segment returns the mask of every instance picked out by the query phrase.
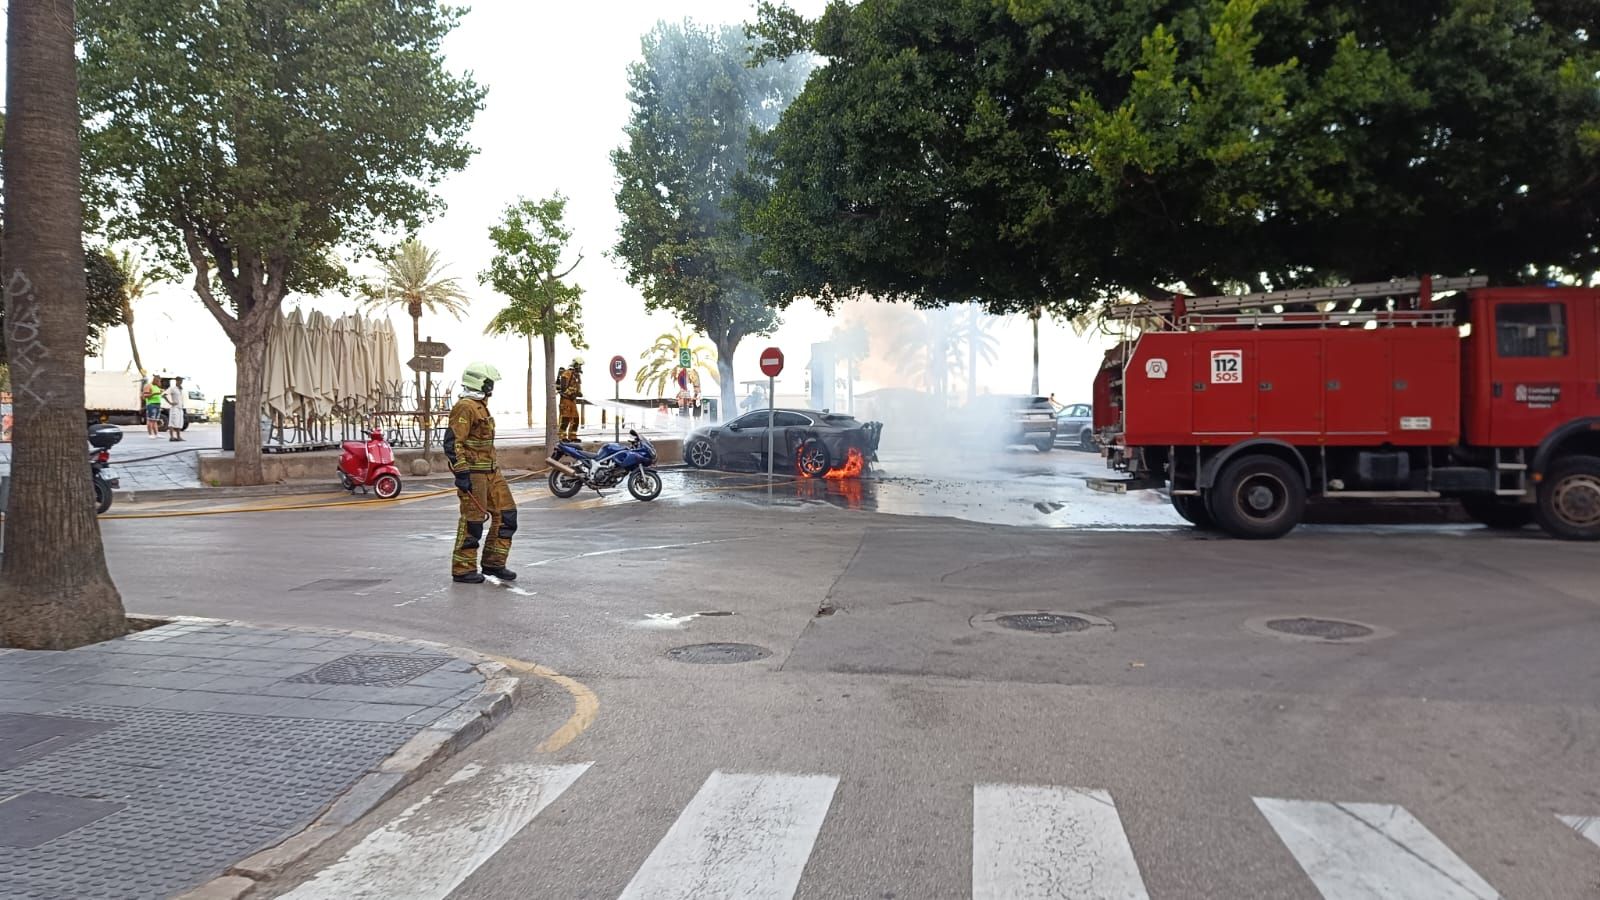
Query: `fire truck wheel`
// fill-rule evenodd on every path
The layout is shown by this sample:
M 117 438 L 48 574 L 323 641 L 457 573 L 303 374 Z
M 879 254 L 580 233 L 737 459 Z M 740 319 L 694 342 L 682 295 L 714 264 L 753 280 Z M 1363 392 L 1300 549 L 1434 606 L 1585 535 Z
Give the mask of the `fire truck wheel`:
M 1180 517 L 1195 527 L 1202 529 L 1209 529 L 1214 528 L 1216 524 L 1203 496 L 1191 495 L 1173 495 L 1171 499 L 1173 507 Z
M 1275 539 L 1288 533 L 1301 521 L 1306 501 L 1306 490 L 1301 473 L 1283 460 L 1265 455 L 1247 455 L 1229 464 L 1215 485 L 1210 500 L 1210 509 L 1221 529 L 1233 536 L 1248 539 Z
M 1547 532 L 1557 537 L 1570 540 L 1600 540 L 1600 457 L 1576 455 L 1563 458 L 1551 465 L 1539 487 L 1537 508 L 1539 525 Z
M 1461 503 L 1468 516 L 1489 528 L 1499 530 L 1519 530 L 1534 523 L 1536 516 L 1536 507 L 1530 504 L 1502 502 L 1490 497 L 1472 496 L 1462 498 Z

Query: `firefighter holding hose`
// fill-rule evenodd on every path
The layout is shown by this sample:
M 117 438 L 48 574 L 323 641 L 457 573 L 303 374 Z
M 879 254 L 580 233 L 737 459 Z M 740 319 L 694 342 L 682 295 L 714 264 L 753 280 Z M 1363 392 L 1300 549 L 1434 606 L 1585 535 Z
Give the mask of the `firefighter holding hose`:
M 516 580 L 516 573 L 505 567 L 517 523 L 517 510 L 508 485 L 497 465 L 494 443 L 495 424 L 486 403 L 501 375 L 494 366 L 476 361 L 468 365 L 462 375 L 463 394 L 451 410 L 448 427 L 443 438 L 443 451 L 451 468 L 460 498 L 460 518 L 452 556 L 452 577 L 458 583 L 483 583 L 487 575 L 506 581 Z M 480 546 L 482 551 L 481 570 L 479 563 Z
M 582 395 L 582 386 L 581 382 L 583 363 L 582 358 L 577 358 L 557 377 L 556 388 L 559 398 L 559 439 L 566 442 L 575 442 L 578 438 L 579 417 L 578 402 Z

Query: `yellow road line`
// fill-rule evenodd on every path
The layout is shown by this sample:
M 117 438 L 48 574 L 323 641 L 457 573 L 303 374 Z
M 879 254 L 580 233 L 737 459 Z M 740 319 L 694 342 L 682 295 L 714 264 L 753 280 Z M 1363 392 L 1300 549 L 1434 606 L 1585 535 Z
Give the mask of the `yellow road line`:
M 560 728 L 535 747 L 535 752 L 548 753 L 559 751 L 590 727 L 597 714 L 599 702 L 593 691 L 581 683 L 541 665 L 512 658 L 485 654 L 490 658 L 505 665 L 512 670 L 534 675 L 557 684 L 573 697 L 574 711 Z
M 177 510 L 156 510 L 140 513 L 105 514 L 98 517 L 102 519 L 151 519 L 219 515 L 262 512 L 313 510 L 368 505 L 388 508 L 456 494 L 455 488 L 451 487 L 404 496 L 393 500 L 381 500 L 374 497 L 317 503 L 304 503 L 302 497 L 319 495 L 302 495 L 246 506 Z M 510 484 L 536 476 L 542 472 L 532 472 L 506 479 Z

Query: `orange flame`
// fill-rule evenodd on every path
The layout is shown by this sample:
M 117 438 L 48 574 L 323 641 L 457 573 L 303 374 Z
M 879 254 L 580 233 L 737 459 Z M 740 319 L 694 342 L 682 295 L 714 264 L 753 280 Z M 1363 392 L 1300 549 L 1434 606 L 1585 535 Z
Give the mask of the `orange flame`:
M 863 454 L 858 448 L 849 448 L 844 465 L 832 468 L 824 475 L 826 479 L 839 480 L 859 478 L 865 470 L 866 462 Z

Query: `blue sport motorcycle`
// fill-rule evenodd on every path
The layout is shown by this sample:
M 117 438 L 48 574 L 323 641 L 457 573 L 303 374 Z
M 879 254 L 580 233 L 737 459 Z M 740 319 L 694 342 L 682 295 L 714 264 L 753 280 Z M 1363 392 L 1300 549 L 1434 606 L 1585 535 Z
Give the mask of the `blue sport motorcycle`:
M 571 498 L 586 487 L 596 490 L 613 487 L 626 479 L 629 492 L 638 501 L 651 501 L 660 495 L 663 485 L 661 477 L 654 467 L 658 455 L 652 444 L 635 431 L 630 430 L 631 441 L 624 443 L 607 443 L 594 452 L 587 451 L 578 443 L 561 442 L 548 462 L 551 469 L 548 482 L 551 493 L 560 498 Z

